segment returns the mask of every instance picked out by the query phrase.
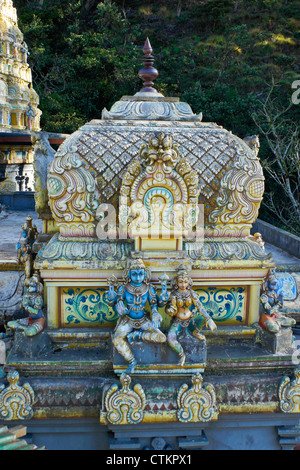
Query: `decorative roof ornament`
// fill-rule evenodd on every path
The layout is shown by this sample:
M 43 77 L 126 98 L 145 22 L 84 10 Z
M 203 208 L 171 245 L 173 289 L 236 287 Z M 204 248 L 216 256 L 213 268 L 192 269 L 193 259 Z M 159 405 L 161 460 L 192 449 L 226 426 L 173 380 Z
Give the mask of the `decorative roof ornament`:
M 152 48 L 148 37 L 143 48 L 144 55 L 143 60 L 143 67 L 139 72 L 139 76 L 143 81 L 144 87 L 137 93 L 133 96 L 123 96 L 119 101 L 115 102 L 109 112 L 105 107 L 102 112 L 102 120 L 151 120 L 155 121 L 159 120 L 170 121 L 202 121 L 202 112 L 198 115 L 194 114 L 189 104 L 184 102 L 180 102 L 179 97 L 165 97 L 153 87 L 153 82 L 158 76 L 158 71 L 153 67 L 154 59 L 152 55 Z
M 143 63 L 144 67 L 139 71 L 139 77 L 144 80 L 143 87 L 140 92 L 152 92 L 157 93 L 157 89 L 153 88 L 154 83 L 153 82 L 158 76 L 158 71 L 153 66 L 154 61 L 154 57 L 151 55 L 153 51 L 148 36 L 143 49 L 144 54 Z
M 300 368 L 296 367 L 294 370 L 294 374 L 295 378 L 291 380 L 290 377 L 286 376 L 281 381 L 279 388 L 279 395 L 280 409 L 285 413 L 299 413 L 300 409 L 299 401 L 300 393 Z
M 104 409 L 101 413 L 100 418 L 100 422 L 104 423 L 119 424 L 137 424 L 143 421 L 144 415 L 144 411 L 146 404 L 146 398 L 145 393 L 141 385 L 139 384 L 134 385 L 133 389 L 130 388 L 131 378 L 128 374 L 122 374 L 120 378 L 122 386 L 120 390 L 116 384 L 111 386 L 107 392 L 104 399 Z
M 4 384 L 0 386 L 0 418 L 6 421 L 15 420 L 31 419 L 33 416 L 33 410 L 32 406 L 35 398 L 33 390 L 29 383 L 26 383 L 21 386 L 19 384 L 19 373 L 15 370 L 10 370 L 7 376 L 7 379 L 9 383 L 9 386 L 5 388 Z
M 178 393 L 177 400 L 178 409 L 177 414 L 178 420 L 183 423 L 192 422 L 207 422 L 218 418 L 218 411 L 214 386 L 211 383 L 203 384 L 203 379 L 200 373 L 196 373 L 192 378 L 193 387 L 189 388 L 187 384 L 182 385 Z

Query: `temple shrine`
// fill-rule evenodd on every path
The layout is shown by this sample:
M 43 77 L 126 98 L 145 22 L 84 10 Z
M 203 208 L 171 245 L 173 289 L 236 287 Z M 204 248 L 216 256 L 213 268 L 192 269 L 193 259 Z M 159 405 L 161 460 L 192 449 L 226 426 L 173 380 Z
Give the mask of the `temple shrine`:
M 32 85 L 32 76 L 30 67 L 28 63 L 28 47 L 18 26 L 17 12 L 13 5 L 12 0 L 1 0 L 0 5 L 0 193 L 8 194 L 18 191 L 34 191 L 33 166 L 34 151 L 31 144 L 30 131 L 40 131 L 40 117 L 42 113 L 39 109 L 39 97 Z
M 291 274 L 279 272 L 271 254 L 265 250 L 263 234 L 252 232 L 264 193 L 264 177 L 259 158 L 259 140 L 257 136 L 238 137 L 217 124 L 203 121 L 202 114 L 196 115 L 188 104 L 175 97 L 165 97 L 155 90 L 154 82 L 158 76 L 148 38 L 144 47 L 143 66 L 139 73 L 144 87 L 132 96 L 124 96 L 109 109 L 103 110 L 101 119 L 92 120 L 67 138 L 44 168 L 45 190 L 37 194 L 36 201 L 44 218 L 43 233 L 38 234 L 29 217 L 23 226 L 18 258 L 26 266 L 22 307 L 7 324 L 7 333 L 14 336 L 4 369 L 7 374 L 0 380 L 0 422 L 23 421 L 37 445 L 52 448 L 131 450 L 160 449 L 280 448 L 278 442 L 287 436 L 294 442 L 299 433 L 300 370 L 297 366 L 297 349 L 292 338 L 297 309 L 291 292 Z

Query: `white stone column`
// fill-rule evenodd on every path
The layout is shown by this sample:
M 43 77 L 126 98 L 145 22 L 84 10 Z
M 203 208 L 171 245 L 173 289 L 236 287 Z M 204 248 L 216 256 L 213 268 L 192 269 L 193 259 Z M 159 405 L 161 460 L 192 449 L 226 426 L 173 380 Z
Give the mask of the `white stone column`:
M 10 111 L 7 109 L 4 110 L 4 114 L 3 119 L 4 117 L 3 123 L 4 125 L 9 126 L 9 115 Z
M 21 120 L 21 111 L 16 111 L 17 125 L 19 127 L 23 126 L 22 125 Z
M 0 340 L 0 366 L 4 365 L 6 362 L 6 349 L 5 342 L 2 340 Z
M 4 43 L 5 49 L 5 54 L 8 56 L 10 56 L 10 45 L 9 41 L 5 41 Z

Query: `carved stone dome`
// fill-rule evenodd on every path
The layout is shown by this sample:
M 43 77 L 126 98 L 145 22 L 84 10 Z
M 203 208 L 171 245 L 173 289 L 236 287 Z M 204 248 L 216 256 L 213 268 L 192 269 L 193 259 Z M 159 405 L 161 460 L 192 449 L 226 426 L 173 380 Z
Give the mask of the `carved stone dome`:
M 141 148 L 147 147 L 152 137 L 159 133 L 169 136 L 172 145 L 176 148 L 183 165 L 193 170 L 198 186 L 198 203 L 204 205 L 205 236 L 223 236 L 244 237 L 249 235 L 251 227 L 257 216 L 264 190 L 264 179 L 262 169 L 257 157 L 258 149 L 258 142 L 255 136 L 250 144 L 215 124 L 202 122 L 202 115 L 195 115 L 188 104 L 182 102 L 177 98 L 166 98 L 154 90 L 142 91 L 131 97 L 126 96 L 112 106 L 110 111 L 104 110 L 100 120 L 93 120 L 68 137 L 59 148 L 48 171 L 48 188 L 51 211 L 63 237 L 96 237 L 96 210 L 100 203 L 111 203 L 117 210 L 119 206 L 121 185 L 132 163 L 140 161 Z

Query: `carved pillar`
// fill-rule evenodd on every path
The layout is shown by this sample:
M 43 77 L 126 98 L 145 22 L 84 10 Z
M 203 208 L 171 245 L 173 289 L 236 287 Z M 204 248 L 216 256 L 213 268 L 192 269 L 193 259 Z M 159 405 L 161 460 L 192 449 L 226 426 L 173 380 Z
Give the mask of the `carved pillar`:
M 249 309 L 248 324 L 251 325 L 259 320 L 258 315 L 259 317 L 259 312 L 260 292 L 260 284 L 250 285 L 250 296 Z
M 10 114 L 8 110 L 6 108 L 3 112 L 3 124 L 7 126 L 9 125 L 9 118 Z
M 21 127 L 22 126 L 21 119 L 21 113 L 22 115 L 21 111 L 17 111 L 16 114 L 17 123 L 17 127 Z
M 58 328 L 59 324 L 60 306 L 60 298 L 59 287 L 55 286 L 47 286 L 47 301 L 48 323 L 48 328 L 51 329 Z

